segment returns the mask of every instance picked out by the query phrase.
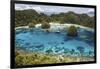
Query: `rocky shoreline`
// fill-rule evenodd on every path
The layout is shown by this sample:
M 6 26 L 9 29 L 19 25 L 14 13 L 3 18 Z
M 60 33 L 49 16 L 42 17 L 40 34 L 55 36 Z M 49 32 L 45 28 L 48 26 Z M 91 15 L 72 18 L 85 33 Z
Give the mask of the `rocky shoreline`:
M 69 56 L 65 57 L 67 56 L 58 55 L 54 55 L 39 53 L 35 52 L 31 53 L 27 53 L 20 51 L 17 50 L 16 54 L 17 53 L 15 60 L 16 60 L 16 65 L 20 65 L 18 66 L 22 65 L 26 65 L 30 64 L 28 65 L 35 64 L 46 64 L 59 63 L 65 63 L 78 62 L 85 62 L 83 61 L 87 62 L 90 61 L 94 61 L 94 58 L 92 57 L 73 57 Z M 21 58 L 21 62 L 20 60 Z M 22 58 L 23 58 L 23 59 L 22 60 Z

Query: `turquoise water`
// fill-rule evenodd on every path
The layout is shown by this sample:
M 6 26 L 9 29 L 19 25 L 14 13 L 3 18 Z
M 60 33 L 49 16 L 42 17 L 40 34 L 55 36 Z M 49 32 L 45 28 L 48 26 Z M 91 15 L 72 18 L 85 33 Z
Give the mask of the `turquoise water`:
M 76 37 L 72 37 L 65 35 L 68 33 L 64 31 L 56 32 L 46 32 L 40 29 L 41 28 L 29 29 L 23 29 L 25 28 L 16 30 L 15 40 L 16 48 L 19 49 L 20 49 L 31 52 L 37 52 L 49 54 L 57 54 L 64 55 L 79 56 L 82 52 L 84 55 L 85 56 L 94 56 L 94 31 L 88 31 L 84 29 L 80 28 L 79 30 L 78 28 L 78 36 Z M 81 48 L 81 51 L 78 49 Z

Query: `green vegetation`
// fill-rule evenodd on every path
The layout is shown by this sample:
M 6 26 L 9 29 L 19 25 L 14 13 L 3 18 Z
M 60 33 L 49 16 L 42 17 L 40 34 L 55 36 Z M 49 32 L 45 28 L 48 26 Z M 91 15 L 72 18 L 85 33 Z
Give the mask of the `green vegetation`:
M 63 23 L 67 23 L 76 24 L 88 27 L 94 28 L 95 26 L 95 22 L 94 17 L 89 17 L 88 15 L 84 14 L 77 14 L 73 12 L 64 13 L 54 14 L 53 14 L 49 16 L 43 13 L 40 13 L 40 14 L 35 11 L 35 10 L 30 9 L 28 10 L 16 10 L 15 13 L 15 25 L 16 27 L 21 26 L 29 26 L 30 28 L 34 28 L 35 26 L 35 24 L 40 24 L 40 23 L 42 24 L 41 28 L 44 29 L 48 29 L 45 31 L 49 32 L 50 25 L 49 22 L 54 22 L 52 23 L 57 22 L 63 24 Z M 67 49 L 63 52 L 67 55 L 54 55 L 52 54 L 52 50 L 50 49 L 46 51 L 47 53 L 48 54 L 33 52 L 27 53 L 29 52 L 23 52 L 19 50 L 24 48 L 23 47 L 19 47 L 19 49 L 15 51 L 15 62 L 17 66 L 24 65 L 40 64 L 45 64 L 60 63 L 76 62 L 85 61 L 94 61 L 94 57 L 92 56 L 93 52 L 94 51 L 89 51 L 88 54 L 90 56 L 84 56 L 84 47 L 79 47 L 81 46 L 77 47 L 77 50 L 80 52 L 76 52 L 75 49 L 70 49 L 72 50 Z M 66 35 L 71 36 L 76 36 L 78 35 L 77 28 L 74 26 L 70 26 L 67 30 L 68 34 Z M 73 56 L 71 55 L 76 55 L 74 54 L 79 54 L 79 56 Z
M 35 24 L 33 23 L 29 23 L 28 27 L 29 25 L 29 28 L 34 28 L 35 26 Z
M 48 23 L 43 23 L 41 27 L 43 28 L 41 29 L 46 29 L 50 28 L 50 24 Z
M 61 13 L 57 14 L 53 14 L 49 16 L 43 13 L 39 13 L 41 14 L 37 13 L 35 10 L 29 9 L 27 10 L 16 10 L 15 13 L 15 25 L 16 27 L 21 26 L 25 26 L 30 24 L 28 23 L 32 23 L 37 24 L 42 23 L 40 24 L 47 22 L 47 23 L 52 22 L 57 22 L 62 24 L 63 23 L 67 23 L 76 24 L 88 27 L 94 28 L 95 26 L 95 22 L 94 17 L 90 17 L 86 14 L 77 14 L 73 12 Z
M 60 57 L 59 55 L 49 55 L 51 54 L 47 55 L 49 54 L 37 53 L 35 52 L 31 53 L 19 52 L 21 51 L 18 52 L 20 53 L 16 55 L 15 58 L 15 64 L 18 66 L 22 65 L 26 65 L 39 64 L 46 64 L 59 63 L 63 63 L 74 62 L 87 61 L 94 61 L 94 58 L 92 57 L 78 57 L 64 56 Z M 17 52 L 14 53 L 19 53 Z M 73 53 L 73 50 L 72 51 Z
M 78 29 L 74 26 L 70 26 L 67 31 L 68 31 L 68 34 L 66 35 L 71 36 L 77 36 L 78 35 L 77 30 Z

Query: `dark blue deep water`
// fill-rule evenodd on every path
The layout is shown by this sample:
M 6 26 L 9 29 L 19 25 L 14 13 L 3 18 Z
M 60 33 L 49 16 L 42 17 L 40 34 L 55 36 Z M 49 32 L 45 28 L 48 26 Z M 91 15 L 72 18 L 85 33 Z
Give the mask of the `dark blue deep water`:
M 48 32 L 42 31 L 42 30 L 38 28 L 34 29 L 26 29 L 22 28 L 24 29 L 17 29 L 16 31 L 15 40 L 15 44 L 17 45 L 15 45 L 17 49 L 20 49 L 31 52 L 37 52 L 49 54 L 58 54 L 69 55 L 73 55 L 73 51 L 74 52 L 74 56 L 78 56 L 77 52 L 78 53 L 84 53 L 84 55 L 90 55 L 94 56 L 94 31 L 88 31 L 84 29 L 78 29 L 78 36 L 76 37 L 72 37 L 65 35 L 68 33 L 64 31 L 56 32 Z

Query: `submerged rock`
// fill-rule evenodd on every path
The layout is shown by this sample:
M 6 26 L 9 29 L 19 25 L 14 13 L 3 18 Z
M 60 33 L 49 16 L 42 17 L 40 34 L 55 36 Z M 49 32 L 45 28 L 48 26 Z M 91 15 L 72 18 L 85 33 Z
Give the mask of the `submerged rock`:
M 25 45 L 29 46 L 31 44 L 29 43 L 25 43 Z
M 64 42 L 61 42 L 61 44 L 64 44 Z
M 59 52 L 60 50 L 61 49 L 56 49 L 55 52 Z
M 52 49 L 49 49 L 45 51 L 46 53 L 50 54 L 52 51 L 53 53 Z

